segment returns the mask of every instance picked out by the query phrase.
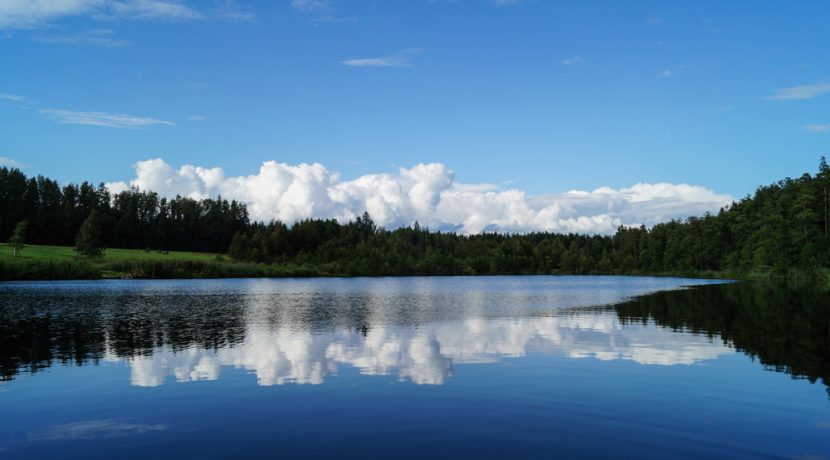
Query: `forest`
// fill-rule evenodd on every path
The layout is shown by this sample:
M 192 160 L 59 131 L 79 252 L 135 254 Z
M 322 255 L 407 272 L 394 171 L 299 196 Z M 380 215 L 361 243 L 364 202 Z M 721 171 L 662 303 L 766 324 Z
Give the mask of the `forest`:
M 18 169 L 0 168 L 0 235 L 11 238 L 20 222 L 27 222 L 25 243 L 73 246 L 80 243 L 79 234 L 86 220 L 94 220 L 100 234 L 100 247 L 196 251 L 228 255 L 238 267 L 247 266 L 246 274 L 279 275 L 292 274 L 338 276 L 540 274 L 680 274 L 706 276 L 788 275 L 794 273 L 823 274 L 830 264 L 830 237 L 828 233 L 828 192 L 830 168 L 823 156 L 817 172 L 759 187 L 755 192 L 715 213 L 667 222 L 653 227 L 621 227 L 612 235 L 559 234 L 542 232 L 522 234 L 487 233 L 470 235 L 428 230 L 415 221 L 411 226 L 390 230 L 376 226 L 368 212 L 348 223 L 324 219 L 308 219 L 293 223 L 250 221 L 245 204 L 222 199 L 160 198 L 157 193 L 133 189 L 112 195 L 103 184 L 60 184 L 43 176 L 28 177 Z M 215 272 L 227 276 L 228 269 Z

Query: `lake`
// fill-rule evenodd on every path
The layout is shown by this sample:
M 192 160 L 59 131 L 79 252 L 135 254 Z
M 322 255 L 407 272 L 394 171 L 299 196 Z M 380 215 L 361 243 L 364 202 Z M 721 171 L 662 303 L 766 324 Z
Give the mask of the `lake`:
M 650 277 L 531 276 L 340 279 L 48 282 L 0 283 L 0 458 L 363 458 L 830 458 L 830 297 L 823 292 L 761 284 Z

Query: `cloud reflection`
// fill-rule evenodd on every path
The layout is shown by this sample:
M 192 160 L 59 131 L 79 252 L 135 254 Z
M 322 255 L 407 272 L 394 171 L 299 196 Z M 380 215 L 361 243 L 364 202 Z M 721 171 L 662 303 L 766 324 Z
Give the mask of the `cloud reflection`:
M 359 330 L 342 328 L 333 332 L 312 332 L 286 326 L 275 329 L 258 328 L 248 332 L 243 343 L 213 351 L 193 347 L 175 351 L 168 347 L 159 348 L 150 356 L 130 358 L 131 380 L 134 385 L 150 387 L 161 385 L 171 376 L 178 382 L 219 379 L 223 366 L 244 369 L 255 374 L 259 385 L 320 384 L 342 366 L 354 367 L 365 375 L 396 375 L 399 380 L 420 384 L 441 385 L 453 374 L 457 364 L 490 363 L 535 353 L 542 353 L 582 359 L 625 360 L 645 365 L 689 365 L 734 352 L 731 347 L 702 335 L 669 330 L 652 324 L 622 324 L 614 312 L 580 313 L 549 317 L 506 319 L 471 319 L 431 323 L 417 327 L 390 325 Z
M 151 432 L 167 430 L 167 425 L 159 424 L 141 424 L 109 419 L 93 420 L 75 422 L 53 426 L 43 431 L 31 433 L 28 439 L 34 441 L 46 441 L 107 438 L 116 438 Z

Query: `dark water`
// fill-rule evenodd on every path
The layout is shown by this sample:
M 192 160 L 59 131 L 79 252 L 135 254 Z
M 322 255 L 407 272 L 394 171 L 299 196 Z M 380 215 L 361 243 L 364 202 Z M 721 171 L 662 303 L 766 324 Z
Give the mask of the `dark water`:
M 817 291 L 752 284 L 717 284 L 685 279 L 620 277 L 496 277 L 488 278 L 448 278 L 0 283 L 0 458 L 633 458 L 830 458 L 830 296 Z

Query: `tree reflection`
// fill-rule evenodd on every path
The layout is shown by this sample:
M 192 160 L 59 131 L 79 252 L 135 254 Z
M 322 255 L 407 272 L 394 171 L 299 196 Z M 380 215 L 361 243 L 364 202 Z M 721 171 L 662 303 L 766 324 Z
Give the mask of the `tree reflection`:
M 619 318 L 624 324 L 643 323 L 653 320 L 659 325 L 677 331 L 681 330 L 704 333 L 757 359 L 769 369 L 814 381 L 821 379 L 825 385 L 830 385 L 830 297 L 826 290 L 808 286 L 791 286 L 759 282 L 711 286 L 701 286 L 686 290 L 662 292 L 642 297 L 616 306 Z
M 134 385 L 159 386 L 169 374 L 179 381 L 219 379 L 221 367 L 231 366 L 252 371 L 261 385 L 292 383 L 321 383 L 341 365 L 348 365 L 367 375 L 391 374 L 418 384 L 441 384 L 456 371 L 456 364 L 488 362 L 535 352 L 554 353 L 574 358 L 621 359 L 648 365 L 691 364 L 732 352 L 733 347 L 757 359 L 769 369 L 816 381 L 830 382 L 830 313 L 827 293 L 807 288 L 751 283 L 705 286 L 646 295 L 610 308 L 547 309 L 534 315 L 490 318 L 467 312 L 457 318 L 430 321 L 423 308 L 443 308 L 419 297 L 417 306 L 406 307 L 400 299 L 355 295 L 312 295 L 304 296 L 225 294 L 205 295 L 99 291 L 92 293 L 81 291 L 41 296 L 22 290 L 0 296 L 0 371 L 5 381 L 22 372 L 35 373 L 56 363 L 68 365 L 94 364 L 105 359 L 128 359 Z M 394 311 L 402 315 L 383 316 L 395 301 Z

